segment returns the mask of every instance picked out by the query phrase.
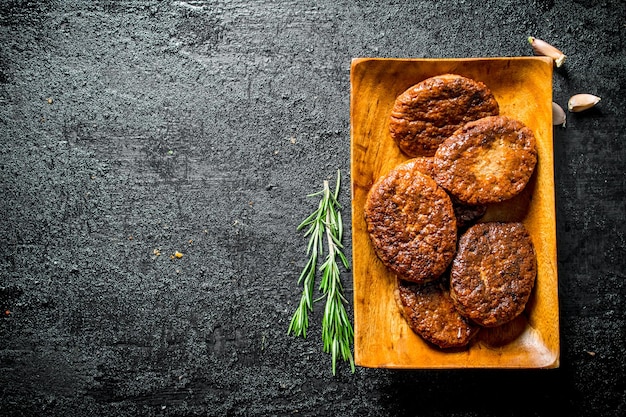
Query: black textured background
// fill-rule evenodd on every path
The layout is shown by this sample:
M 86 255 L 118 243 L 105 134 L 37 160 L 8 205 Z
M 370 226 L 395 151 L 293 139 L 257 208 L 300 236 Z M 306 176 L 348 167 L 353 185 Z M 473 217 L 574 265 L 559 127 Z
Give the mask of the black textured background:
M 621 416 L 626 414 L 625 354 L 625 255 L 626 7 L 624 1 L 336 1 L 16 1 L 0 1 L 0 416 L 268 416 L 272 415 L 341 416 L 544 416 L 559 411 L 566 416 Z M 340 168 L 345 176 L 340 201 L 349 208 L 349 68 L 353 57 L 453 57 L 530 55 L 529 34 L 550 41 L 568 53 L 568 61 L 554 73 L 554 99 L 565 108 L 568 96 L 585 91 L 603 97 L 596 109 L 568 116 L 567 128 L 554 128 L 561 325 L 561 368 L 551 371 L 403 371 L 359 369 L 353 375 L 342 362 L 336 377 L 331 376 L 329 356 L 321 353 L 319 307 L 314 316 L 308 340 L 286 336 L 287 325 L 300 295 L 296 279 L 304 263 L 305 239 L 294 228 L 317 204 L 305 194 L 315 191 Z M 346 253 L 351 255 L 350 212 L 344 209 Z M 351 298 L 351 274 L 341 274 Z M 169 259 L 176 250 L 185 256 Z

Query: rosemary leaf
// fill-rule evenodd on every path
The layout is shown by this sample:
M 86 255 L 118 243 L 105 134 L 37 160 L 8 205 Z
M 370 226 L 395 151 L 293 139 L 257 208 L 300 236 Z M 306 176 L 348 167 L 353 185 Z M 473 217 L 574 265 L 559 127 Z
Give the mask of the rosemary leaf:
M 345 361 L 350 362 L 351 372 L 356 372 L 351 347 L 353 343 L 354 332 L 345 308 L 344 303 L 349 303 L 342 293 L 343 289 L 337 257 L 346 270 L 351 266 L 342 251 L 343 247 L 342 242 L 343 226 L 338 199 L 341 176 L 338 170 L 334 192 L 331 193 L 328 181 L 324 181 L 322 190 L 307 196 L 322 196 L 316 210 L 304 219 L 296 229 L 300 230 L 307 228 L 303 236 L 310 238 L 307 247 L 308 260 L 300 275 L 298 283 L 302 283 L 303 289 L 300 302 L 290 321 L 288 334 L 305 337 L 309 325 L 308 313 L 313 310 L 313 303 L 325 299 L 325 306 L 322 321 L 322 332 L 323 352 L 331 354 L 331 369 L 334 376 L 336 372 L 336 363 L 339 356 Z M 319 288 L 321 296 L 313 301 L 314 282 L 317 268 L 318 257 L 324 252 L 324 237 L 326 241 L 326 256 L 319 269 L 321 276 Z

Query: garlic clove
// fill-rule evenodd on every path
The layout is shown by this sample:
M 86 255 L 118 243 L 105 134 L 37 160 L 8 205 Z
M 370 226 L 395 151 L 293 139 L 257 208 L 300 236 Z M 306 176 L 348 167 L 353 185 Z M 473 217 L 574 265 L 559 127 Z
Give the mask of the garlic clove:
M 601 99 L 601 98 L 591 94 L 577 94 L 572 96 L 571 96 L 568 102 L 568 110 L 571 112 L 580 112 L 588 109 L 595 106 Z
M 562 66 L 567 56 L 561 51 L 555 47 L 548 43 L 540 39 L 530 36 L 528 40 L 534 50 L 535 54 L 540 55 L 551 57 L 555 61 L 556 67 Z
M 567 126 L 566 125 L 566 114 L 562 107 L 558 104 L 554 102 L 552 102 L 552 117 L 553 125 L 560 125 L 563 127 Z

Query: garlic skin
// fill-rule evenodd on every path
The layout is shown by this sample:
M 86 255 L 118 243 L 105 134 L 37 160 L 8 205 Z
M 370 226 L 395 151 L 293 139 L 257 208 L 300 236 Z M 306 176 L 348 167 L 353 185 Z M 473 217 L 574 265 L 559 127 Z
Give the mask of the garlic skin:
M 577 94 L 570 97 L 568 101 L 568 110 L 571 112 L 580 112 L 588 109 L 595 106 L 601 99 L 600 97 L 590 94 Z
M 566 114 L 562 107 L 558 104 L 554 102 L 552 102 L 552 117 L 553 125 L 560 125 L 563 127 L 567 126 L 566 125 Z
M 566 55 L 561 51 L 555 47 L 548 43 L 540 39 L 531 36 L 528 37 L 528 41 L 537 55 L 541 55 L 550 57 L 554 60 L 556 67 L 561 67 L 565 61 Z

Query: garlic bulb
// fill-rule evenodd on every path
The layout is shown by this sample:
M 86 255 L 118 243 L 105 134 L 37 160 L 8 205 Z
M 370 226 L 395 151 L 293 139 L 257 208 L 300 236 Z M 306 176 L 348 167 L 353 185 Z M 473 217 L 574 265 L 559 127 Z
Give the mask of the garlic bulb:
M 571 96 L 568 102 L 568 110 L 571 112 L 580 112 L 588 109 L 595 106 L 601 99 L 601 98 L 591 94 L 578 94 Z
M 563 127 L 567 126 L 566 125 L 566 114 L 562 107 L 558 104 L 554 102 L 552 102 L 552 117 L 553 125 L 560 125 Z
M 558 49 L 550 44 L 540 39 L 530 36 L 528 40 L 536 54 L 550 57 L 555 61 L 556 67 L 560 67 L 564 63 L 566 56 L 563 52 Z

